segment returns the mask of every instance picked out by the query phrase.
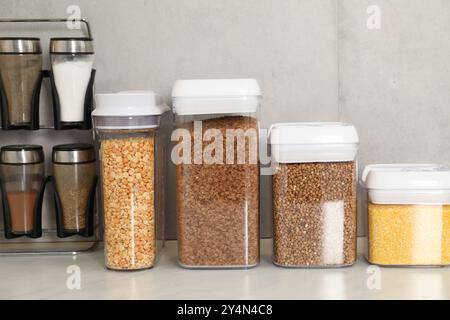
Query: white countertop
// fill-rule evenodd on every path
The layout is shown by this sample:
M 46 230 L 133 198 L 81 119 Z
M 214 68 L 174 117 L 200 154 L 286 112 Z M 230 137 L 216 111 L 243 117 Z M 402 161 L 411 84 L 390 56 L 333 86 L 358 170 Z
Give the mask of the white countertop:
M 368 269 L 369 266 L 361 254 L 357 264 L 351 268 L 321 270 L 315 269 L 284 269 L 276 267 L 270 262 L 271 240 L 262 240 L 262 260 L 259 267 L 248 270 L 186 270 L 177 266 L 176 257 L 176 241 L 169 241 L 163 251 L 160 262 L 154 269 L 136 272 L 121 272 L 109 271 L 104 268 L 103 253 L 101 247 L 92 253 L 78 255 L 46 256 L 0 256 L 0 299 L 432 299 L 450 299 L 450 268 L 396 268 Z M 77 265 L 81 273 L 81 289 L 68 289 L 67 284 L 70 274 L 65 273 L 70 265 Z M 373 288 L 377 283 L 377 278 L 382 289 Z M 367 287 L 368 280 L 372 284 L 372 290 Z M 375 277 L 367 272 L 376 271 Z M 365 239 L 360 239 L 361 249 Z

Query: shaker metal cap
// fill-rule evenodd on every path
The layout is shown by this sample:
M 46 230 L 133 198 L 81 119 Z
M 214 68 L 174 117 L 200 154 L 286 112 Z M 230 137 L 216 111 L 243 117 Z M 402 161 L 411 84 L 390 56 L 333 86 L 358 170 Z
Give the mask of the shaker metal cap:
M 93 39 L 91 38 L 50 38 L 50 54 L 94 54 Z
M 39 38 L 30 38 L 8 37 L 0 37 L 0 54 L 41 54 L 42 52 Z
M 44 162 L 44 154 L 42 146 L 36 145 L 12 145 L 6 146 L 1 148 L 0 155 L 0 160 L 2 164 L 35 164 Z
M 260 86 L 256 79 L 199 79 L 197 80 L 177 80 L 172 89 L 172 98 L 173 112 L 178 115 L 198 115 L 213 114 L 256 113 L 261 103 L 262 95 Z
M 94 162 L 96 161 L 96 157 L 95 150 L 94 146 L 90 144 L 66 144 L 64 145 L 59 145 L 54 147 L 52 157 L 53 163 L 60 164 L 76 164 Z

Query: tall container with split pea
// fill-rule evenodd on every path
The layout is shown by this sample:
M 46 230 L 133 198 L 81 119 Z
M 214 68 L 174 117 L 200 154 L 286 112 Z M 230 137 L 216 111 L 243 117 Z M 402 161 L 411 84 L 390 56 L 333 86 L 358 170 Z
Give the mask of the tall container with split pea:
M 162 243 L 164 226 L 163 221 L 164 206 L 165 156 L 165 138 L 162 130 L 170 115 L 169 110 L 160 97 L 152 92 L 123 92 L 115 94 L 102 94 L 96 95 L 97 106 L 92 115 L 97 139 L 100 145 L 101 181 L 101 187 L 103 203 L 104 223 L 105 258 L 107 268 L 117 270 L 139 270 L 153 267 L 156 261 L 157 249 Z
M 247 268 L 255 266 L 259 263 L 259 181 L 260 169 L 258 157 L 258 136 L 259 124 L 258 117 L 261 99 L 261 93 L 257 80 L 245 79 L 225 80 L 182 80 L 176 82 L 172 91 L 174 112 L 176 116 L 177 128 L 172 137 L 176 144 L 172 151 L 172 159 L 176 165 L 177 188 L 176 186 L 179 253 L 179 264 L 187 268 Z
M 339 123 L 288 123 L 273 125 L 270 131 L 270 140 L 274 167 L 273 182 L 274 264 L 284 267 L 316 267 L 320 268 L 350 266 L 356 262 L 356 221 L 357 165 L 358 135 L 355 128 L 351 125 Z
M 363 172 L 361 180 L 367 193 L 368 233 L 368 261 L 373 264 L 384 266 L 450 266 L 450 171 L 448 167 L 435 164 L 390 164 L 388 165 L 368 165 Z

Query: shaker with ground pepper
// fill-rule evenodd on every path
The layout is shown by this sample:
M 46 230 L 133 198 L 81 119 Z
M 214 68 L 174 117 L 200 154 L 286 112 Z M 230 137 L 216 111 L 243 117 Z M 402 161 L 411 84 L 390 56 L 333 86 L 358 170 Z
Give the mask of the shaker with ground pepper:
M 39 100 L 42 76 L 42 54 L 39 38 L 9 38 L 0 38 L 0 103 L 3 129 L 17 129 L 21 128 L 32 129 L 39 129 Z
M 41 222 L 41 212 L 43 196 L 46 180 L 44 172 L 44 155 L 42 146 L 32 145 L 13 145 L 2 147 L 0 152 L 1 184 L 4 223 L 5 229 L 5 237 L 9 239 L 21 236 L 27 236 L 33 238 L 37 238 L 42 235 Z
M 93 118 L 96 135 L 100 145 L 101 178 L 104 221 L 105 260 L 107 268 L 117 270 L 138 270 L 154 267 L 156 260 L 158 246 L 162 244 L 163 239 L 164 189 L 164 176 L 165 152 L 163 131 L 159 130 L 165 123 L 168 108 L 159 96 L 151 92 L 124 92 L 116 94 L 102 94 L 96 95 L 97 108 L 93 111 Z
M 356 160 L 358 141 L 358 136 L 354 126 L 338 123 L 290 123 L 290 124 L 274 124 L 270 132 L 270 140 L 272 148 L 272 159 L 274 163 L 273 188 L 274 264 L 284 267 L 335 267 L 353 265 L 356 261 L 356 187 L 357 175 Z
M 94 221 L 94 203 L 96 183 L 97 178 L 96 171 L 96 159 L 94 146 L 87 144 L 68 144 L 53 147 L 53 179 L 55 187 L 55 199 L 58 230 L 58 237 L 64 237 L 75 235 L 79 235 L 88 237 L 93 235 Z

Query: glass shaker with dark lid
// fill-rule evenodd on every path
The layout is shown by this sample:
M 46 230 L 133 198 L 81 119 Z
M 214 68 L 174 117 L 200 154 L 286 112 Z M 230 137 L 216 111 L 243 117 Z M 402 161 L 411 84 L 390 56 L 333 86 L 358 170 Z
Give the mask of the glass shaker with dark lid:
M 42 53 L 39 38 L 18 38 L 4 37 L 0 39 L 0 101 L 3 129 L 31 129 L 35 130 L 39 128 L 39 99 L 42 80 Z
M 0 155 L 0 161 L 1 185 L 5 233 L 5 237 L 9 239 L 21 236 L 27 236 L 33 238 L 39 238 L 42 234 L 41 220 L 42 216 L 42 203 L 46 181 L 44 170 L 44 155 L 42 146 L 32 145 L 14 145 L 1 148 Z
M 87 144 L 67 144 L 53 147 L 53 180 L 55 188 L 55 199 L 58 235 L 62 238 L 74 235 L 89 237 L 93 235 L 94 224 L 95 191 L 97 182 L 96 165 L 96 153 L 93 145 Z

